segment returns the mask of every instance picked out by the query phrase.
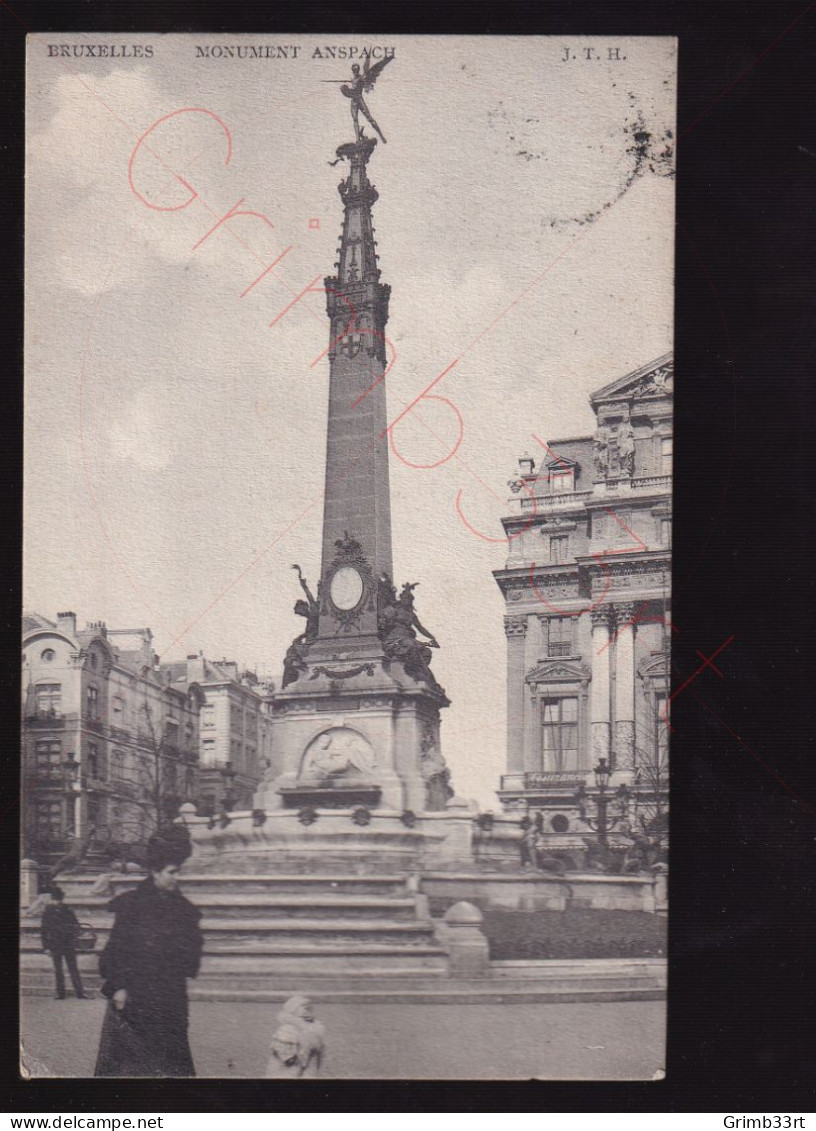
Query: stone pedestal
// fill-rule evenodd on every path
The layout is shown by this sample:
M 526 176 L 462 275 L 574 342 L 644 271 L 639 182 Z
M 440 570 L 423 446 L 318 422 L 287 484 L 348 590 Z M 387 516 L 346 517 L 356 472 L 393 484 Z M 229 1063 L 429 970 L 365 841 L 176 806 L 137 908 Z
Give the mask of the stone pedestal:
M 24 909 L 29 907 L 38 896 L 38 867 L 35 861 L 29 858 L 24 858 L 20 864 L 20 907 Z
M 488 941 L 482 930 L 483 917 L 477 906 L 462 900 L 450 907 L 443 917 L 446 928 L 444 941 L 448 950 L 451 976 L 466 979 L 479 978 L 489 976 L 489 948 Z
M 269 811 L 284 807 L 352 808 L 357 805 L 414 813 L 443 810 L 452 792 L 447 787 L 446 765 L 440 751 L 439 709 L 448 704 L 444 694 L 407 675 L 399 661 L 388 661 L 377 646 L 366 654 L 328 654 L 319 646 L 312 649 L 297 680 L 274 698 L 272 739 L 273 763 L 254 798 L 255 807 Z

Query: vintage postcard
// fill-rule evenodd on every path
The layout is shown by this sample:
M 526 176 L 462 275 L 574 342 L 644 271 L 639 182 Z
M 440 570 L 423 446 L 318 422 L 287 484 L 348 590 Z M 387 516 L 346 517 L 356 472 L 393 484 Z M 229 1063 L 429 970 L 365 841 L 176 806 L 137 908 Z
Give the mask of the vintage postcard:
M 670 705 L 675 39 L 45 33 L 28 36 L 27 97 L 25 593 L 22 724 L 21 1072 L 27 1076 L 653 1080 L 664 1073 Z

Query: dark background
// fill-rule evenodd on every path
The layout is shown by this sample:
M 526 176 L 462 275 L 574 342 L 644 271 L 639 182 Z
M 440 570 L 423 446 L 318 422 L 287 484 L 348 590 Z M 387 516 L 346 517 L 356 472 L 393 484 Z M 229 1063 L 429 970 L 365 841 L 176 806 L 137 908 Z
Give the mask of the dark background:
M 16 861 L 19 616 L 19 573 L 22 269 L 23 60 L 25 30 L 302 32 L 331 30 L 348 35 L 416 33 L 679 36 L 675 505 L 674 642 L 675 689 L 730 637 L 720 656 L 675 699 L 673 719 L 670 1024 L 667 1080 L 658 1084 L 321 1082 L 307 1088 L 256 1082 L 152 1082 L 47 1081 L 25 1084 L 16 1079 L 15 987 L 3 979 L 7 1024 L 6 1110 L 59 1112 L 151 1110 L 308 1111 L 667 1111 L 791 1112 L 814 1110 L 814 857 L 816 805 L 812 727 L 813 616 L 812 385 L 816 359 L 816 113 L 816 2 L 673 2 L 425 3 L 319 3 L 43 2 L 0 2 L 0 199 L 6 236 L 0 323 L 7 332 L 3 458 L 5 539 L 3 691 L 7 691 L 2 843 L 6 861 Z M 15 868 L 5 869 L 7 936 L 3 970 L 16 970 Z

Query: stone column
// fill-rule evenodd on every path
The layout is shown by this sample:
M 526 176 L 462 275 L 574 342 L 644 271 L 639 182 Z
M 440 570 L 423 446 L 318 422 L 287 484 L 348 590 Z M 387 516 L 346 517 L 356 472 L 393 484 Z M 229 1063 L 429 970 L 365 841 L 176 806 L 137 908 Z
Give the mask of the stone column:
M 527 616 L 516 615 L 505 617 L 504 623 L 507 639 L 507 773 L 521 773 L 524 769 L 525 662 L 525 637 L 527 629 Z
M 613 748 L 616 755 L 618 769 L 632 769 L 634 764 L 635 729 L 634 720 L 634 648 L 635 630 L 634 619 L 636 607 L 634 601 L 615 604 L 617 628 L 615 640 L 615 727 Z
M 592 625 L 592 658 L 591 713 L 592 748 L 593 765 L 600 758 L 610 758 L 610 637 L 611 607 L 602 605 L 590 610 Z

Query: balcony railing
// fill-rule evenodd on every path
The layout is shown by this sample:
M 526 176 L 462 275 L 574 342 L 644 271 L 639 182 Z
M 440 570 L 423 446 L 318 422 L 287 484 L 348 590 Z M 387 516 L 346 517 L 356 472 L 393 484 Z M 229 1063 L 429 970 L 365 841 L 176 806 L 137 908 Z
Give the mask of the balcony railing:
M 670 490 L 672 485 L 672 475 L 657 475 L 655 476 L 644 476 L 633 478 L 631 482 L 632 488 L 636 490 L 640 489 L 655 490 Z
M 579 770 L 556 772 L 522 772 L 503 775 L 501 779 L 501 790 L 515 790 L 574 789 L 581 785 L 586 784 L 586 772 Z
M 65 723 L 65 718 L 60 711 L 44 709 L 37 709 L 26 712 L 25 716 L 25 721 L 26 725 L 32 728 L 40 728 L 47 729 L 64 727 Z
M 575 786 L 585 782 L 585 775 L 577 770 L 572 771 L 554 772 L 533 772 L 524 774 L 524 789 L 537 789 L 568 786 Z
M 521 511 L 541 513 L 556 509 L 568 509 L 572 507 L 580 510 L 585 502 L 591 498 L 593 493 L 592 489 L 587 491 L 558 493 L 547 495 L 541 495 L 531 498 L 527 496 L 522 496 L 512 501 L 519 502 Z

